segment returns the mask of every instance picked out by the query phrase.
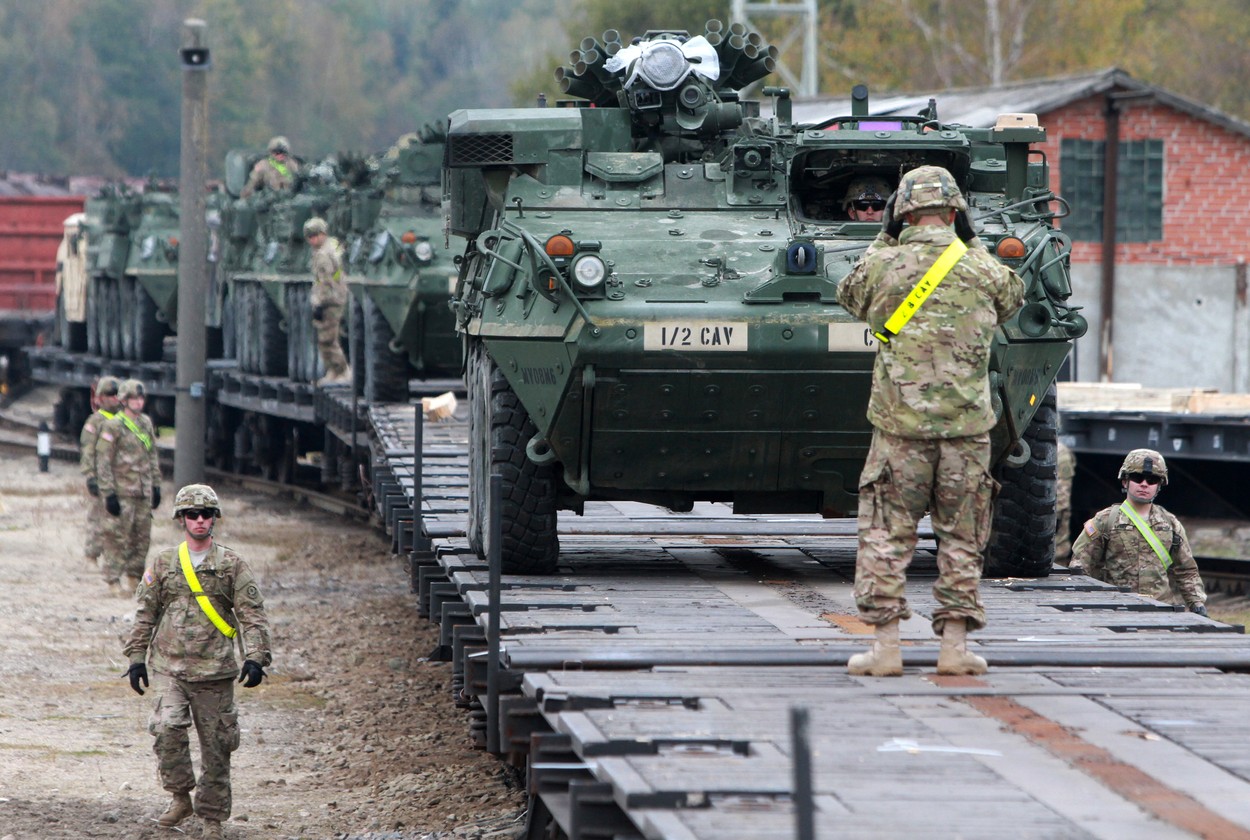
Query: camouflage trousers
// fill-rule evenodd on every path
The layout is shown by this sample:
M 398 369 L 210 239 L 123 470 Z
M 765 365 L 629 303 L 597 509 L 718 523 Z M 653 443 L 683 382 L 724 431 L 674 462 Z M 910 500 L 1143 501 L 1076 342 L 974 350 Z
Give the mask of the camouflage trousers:
M 323 305 L 322 320 L 314 320 L 317 337 L 317 345 L 326 374 L 332 376 L 340 376 L 348 372 L 348 365 L 340 343 L 340 330 L 344 307 L 337 305 Z
M 1070 507 L 1060 507 L 1056 509 L 1055 558 L 1056 562 L 1067 566 L 1071 560 L 1072 541 L 1071 536 L 1071 511 Z
M 152 522 L 152 511 L 150 498 L 137 498 L 123 497 L 119 499 L 121 512 L 117 517 L 111 516 L 102 508 L 101 519 L 103 531 L 103 574 L 107 582 L 117 581 L 123 573 L 137 579 L 142 576 L 149 548 Z
M 203 819 L 225 821 L 231 816 L 232 800 L 230 780 L 230 760 L 240 741 L 237 709 L 234 702 L 234 682 L 232 678 L 199 682 L 188 682 L 158 673 L 153 683 L 158 695 L 149 724 L 149 732 L 155 737 L 154 748 L 158 763 L 158 775 L 163 789 L 172 793 L 189 793 L 194 790 L 194 812 Z M 194 774 L 188 731 L 194 722 L 200 746 L 201 770 L 198 784 Z
M 99 558 L 104 550 L 104 532 L 105 520 L 112 518 L 105 509 L 103 499 L 98 496 L 92 496 L 88 493 L 86 499 L 87 518 L 85 530 L 84 557 L 93 561 Z
M 923 440 L 895 437 L 876 429 L 861 478 L 858 520 L 859 543 L 854 591 L 856 602 L 866 622 L 877 625 L 912 616 L 905 595 L 906 572 L 916 547 L 918 523 L 928 509 L 938 544 L 939 577 L 932 590 L 938 605 L 931 620 L 934 632 L 940 635 L 947 618 L 965 618 L 969 631 L 984 627 L 985 617 L 978 588 L 982 567 L 982 552 L 989 536 L 992 501 L 998 485 L 988 472 L 990 451 L 988 434 L 960 438 Z

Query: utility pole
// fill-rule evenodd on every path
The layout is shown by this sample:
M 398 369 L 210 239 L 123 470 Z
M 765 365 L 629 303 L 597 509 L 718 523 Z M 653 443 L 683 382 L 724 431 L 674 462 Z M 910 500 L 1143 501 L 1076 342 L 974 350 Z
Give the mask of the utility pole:
M 177 381 L 175 411 L 176 442 L 174 476 L 175 488 L 205 481 L 206 408 L 205 404 L 206 336 L 205 318 L 208 277 L 205 187 L 208 132 L 207 86 L 210 52 L 206 45 L 205 21 L 192 18 L 185 20 L 180 55 L 183 74 L 182 94 L 180 164 L 180 242 L 178 264 Z
M 797 74 L 786 61 L 778 60 L 777 73 L 796 95 L 808 97 L 817 95 L 819 86 L 818 47 L 819 14 L 816 0 L 731 0 L 731 21 L 753 26 L 752 17 L 791 18 L 791 25 L 780 42 L 773 42 L 783 54 L 790 54 L 790 49 L 796 41 L 802 41 L 801 66 Z

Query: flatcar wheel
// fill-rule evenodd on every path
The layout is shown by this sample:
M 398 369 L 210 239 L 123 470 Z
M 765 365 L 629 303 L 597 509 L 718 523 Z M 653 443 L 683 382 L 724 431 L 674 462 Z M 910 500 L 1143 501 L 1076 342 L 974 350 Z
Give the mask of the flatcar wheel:
M 994 504 L 992 529 L 984 569 L 985 577 L 1047 577 L 1053 564 L 1056 521 L 1057 444 L 1058 419 L 1056 389 L 1051 385 L 1023 437 L 1030 450 L 1029 461 L 1017 468 L 1002 466 L 995 476 L 1002 486 Z

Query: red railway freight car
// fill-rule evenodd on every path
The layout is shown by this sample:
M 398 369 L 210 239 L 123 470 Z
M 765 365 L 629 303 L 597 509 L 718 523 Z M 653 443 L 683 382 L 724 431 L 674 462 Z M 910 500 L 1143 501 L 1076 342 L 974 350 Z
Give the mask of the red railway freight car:
M 72 195 L 0 195 L 0 394 L 25 377 L 25 366 L 21 348 L 46 341 L 55 322 L 57 251 L 63 236 L 65 218 L 84 209 L 84 197 Z

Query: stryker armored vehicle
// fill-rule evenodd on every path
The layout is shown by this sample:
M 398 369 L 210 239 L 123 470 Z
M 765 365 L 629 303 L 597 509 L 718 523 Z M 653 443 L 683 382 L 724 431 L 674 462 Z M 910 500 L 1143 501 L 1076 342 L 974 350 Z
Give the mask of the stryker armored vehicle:
M 688 511 L 696 501 L 724 502 L 740 513 L 805 512 L 837 517 L 856 513 L 858 479 L 872 436 L 865 415 L 874 356 L 873 336 L 838 305 L 837 287 L 881 227 L 837 215 L 850 180 L 877 175 L 893 189 L 902 173 L 923 164 L 943 165 L 959 180 L 982 242 L 1025 280 L 1027 305 L 996 334 L 989 377 L 998 424 L 992 433 L 996 477 L 1002 482 L 986 564 L 987 575 L 1047 575 L 1053 554 L 1056 413 L 1053 382 L 1084 320 L 1069 304 L 1068 241 L 1052 224 L 1067 206 L 1048 190 L 1047 161 L 1029 148 L 1046 137 L 1034 119 L 1014 114 L 988 130 L 942 124 L 933 105 L 925 113 L 888 122 L 870 119 L 866 90 L 857 89 L 853 113 L 813 125 L 794 125 L 787 90 L 763 89 L 776 100 L 771 118 L 737 92 L 773 69 L 773 53 L 756 35 L 712 21 L 701 37 L 655 30 L 625 47 L 614 30 L 586 40 L 556 74 L 562 90 L 583 100 L 568 107 L 457 111 L 451 115 L 445 176 L 451 231 L 469 240 L 453 304 L 466 349 L 470 418 L 470 543 L 482 553 L 490 549 L 489 474 L 503 477 L 501 555 L 510 571 L 550 572 L 558 564 L 557 510 L 580 512 L 589 500 L 632 500 Z

